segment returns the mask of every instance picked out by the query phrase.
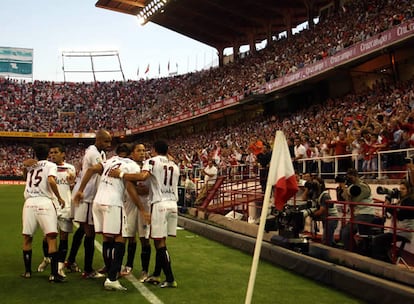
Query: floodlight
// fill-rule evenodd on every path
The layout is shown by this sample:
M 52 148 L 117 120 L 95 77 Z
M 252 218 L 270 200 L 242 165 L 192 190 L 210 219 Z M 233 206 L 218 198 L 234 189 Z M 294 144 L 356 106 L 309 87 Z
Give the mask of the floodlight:
M 139 24 L 142 25 L 144 25 L 146 20 L 145 18 L 141 16 L 137 16 Z

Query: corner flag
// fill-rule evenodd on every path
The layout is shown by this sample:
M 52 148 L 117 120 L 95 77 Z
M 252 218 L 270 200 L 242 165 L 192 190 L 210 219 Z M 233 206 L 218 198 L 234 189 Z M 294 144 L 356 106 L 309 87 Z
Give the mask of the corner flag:
M 269 171 L 267 186 L 274 187 L 274 202 L 277 210 L 282 210 L 285 203 L 298 191 L 298 187 L 296 178 L 286 139 L 282 131 L 277 131 L 276 136 Z
M 275 186 L 274 193 L 276 208 L 280 210 L 290 197 L 292 197 L 298 190 L 298 188 L 286 139 L 282 131 L 277 131 L 275 137 L 269 170 L 266 189 L 264 197 L 262 209 L 256 242 L 247 291 L 246 295 L 245 304 L 250 304 L 252 298 L 254 286 L 260 254 L 264 231 L 269 205 L 270 196 L 272 188 Z

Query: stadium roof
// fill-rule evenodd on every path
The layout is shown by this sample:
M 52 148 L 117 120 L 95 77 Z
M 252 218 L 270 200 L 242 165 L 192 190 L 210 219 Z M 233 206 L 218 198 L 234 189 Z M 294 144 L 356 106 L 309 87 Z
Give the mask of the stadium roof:
M 290 15 L 290 23 L 292 28 L 308 20 L 309 11 L 312 11 L 312 17 L 317 17 L 321 8 L 333 2 L 332 0 L 214 0 L 169 0 L 164 8 L 150 17 L 149 21 L 218 49 L 243 45 L 248 45 L 253 34 L 255 42 L 261 42 L 269 37 L 269 32 L 275 34 L 287 30 Z M 119 12 L 134 15 L 138 15 L 152 0 L 98 0 L 95 6 Z M 313 4 L 313 10 L 308 8 Z

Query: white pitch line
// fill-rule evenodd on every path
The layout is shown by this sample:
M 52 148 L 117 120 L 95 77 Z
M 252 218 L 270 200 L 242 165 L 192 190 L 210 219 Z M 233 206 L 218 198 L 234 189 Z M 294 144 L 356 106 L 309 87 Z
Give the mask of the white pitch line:
M 145 288 L 144 284 L 139 282 L 133 274 L 124 277 L 129 281 L 130 281 L 133 285 L 142 295 L 144 297 L 148 300 L 150 304 L 164 304 L 161 300 L 146 287 Z M 95 240 L 94 243 L 95 246 L 100 253 L 102 253 L 102 244 Z M 80 226 L 76 223 L 73 225 L 78 228 Z
M 136 277 L 132 274 L 123 277 L 125 278 L 133 284 L 133 285 L 142 295 L 144 297 L 152 304 L 163 304 L 163 302 L 153 293 L 142 283 L 138 281 Z M 102 244 L 100 244 L 96 239 L 95 242 L 95 246 L 100 253 L 102 253 Z
M 149 302 L 153 304 L 163 304 L 163 302 L 153 293 L 142 283 L 138 281 L 136 277 L 134 275 L 131 275 L 124 277 L 129 280 L 133 285 Z

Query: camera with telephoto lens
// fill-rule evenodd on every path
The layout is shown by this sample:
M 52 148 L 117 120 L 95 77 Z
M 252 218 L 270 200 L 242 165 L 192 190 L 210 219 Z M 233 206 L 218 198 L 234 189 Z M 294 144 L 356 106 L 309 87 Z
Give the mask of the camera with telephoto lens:
M 401 195 L 401 194 L 398 188 L 389 189 L 381 186 L 378 186 L 376 190 L 377 194 L 384 195 L 386 195 L 386 199 L 390 201 L 392 200 L 390 199 L 399 199 Z
M 266 220 L 265 229 L 266 232 L 273 231 L 279 231 L 279 235 L 288 238 L 299 238 L 299 234 L 302 233 L 305 225 L 305 218 L 308 216 L 312 216 L 313 212 L 317 210 L 317 208 L 312 207 L 309 201 L 306 205 L 300 206 L 285 205 L 282 211 L 277 210 L 273 210 L 270 217 Z
M 335 178 L 335 182 L 338 183 L 344 183 L 348 186 L 352 185 L 351 184 L 351 183 L 346 176 L 342 175 L 337 175 Z

